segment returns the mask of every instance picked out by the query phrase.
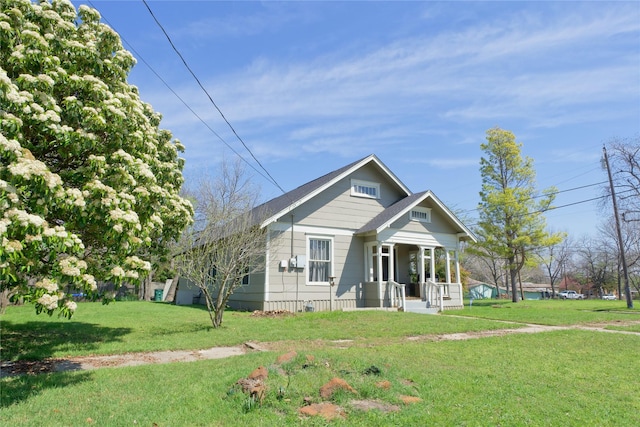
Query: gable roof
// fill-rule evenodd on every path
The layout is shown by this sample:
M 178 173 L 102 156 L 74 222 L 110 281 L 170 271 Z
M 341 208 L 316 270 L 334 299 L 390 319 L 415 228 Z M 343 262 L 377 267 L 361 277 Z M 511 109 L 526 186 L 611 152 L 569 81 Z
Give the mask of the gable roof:
M 342 167 L 305 184 L 302 185 L 255 208 L 256 212 L 267 212 L 268 218 L 261 223 L 261 228 L 276 221 L 281 217 L 355 171 L 370 163 L 376 164 L 407 196 L 411 195 L 410 191 L 376 155 L 372 154 L 368 156 Z
M 378 234 L 423 201 L 430 198 L 446 216 L 465 234 L 473 241 L 477 240 L 475 236 L 447 207 L 429 190 L 423 192 L 410 195 L 390 206 L 356 231 L 356 235 L 375 231 Z

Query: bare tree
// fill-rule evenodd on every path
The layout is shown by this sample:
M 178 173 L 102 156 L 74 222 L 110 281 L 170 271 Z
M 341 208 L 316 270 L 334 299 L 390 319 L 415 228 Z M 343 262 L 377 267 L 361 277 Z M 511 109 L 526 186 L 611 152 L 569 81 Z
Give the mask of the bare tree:
M 583 274 L 579 274 L 583 279 L 581 284 L 584 289 L 601 295 L 603 291 L 614 287 L 616 272 L 616 265 L 617 255 L 609 249 L 603 241 L 588 238 L 584 238 L 578 246 L 576 251 L 577 257 L 577 265 Z
M 640 234 L 638 230 L 640 226 L 640 135 L 633 138 L 610 140 L 610 155 L 607 154 L 606 148 L 603 147 L 605 165 L 609 176 L 610 186 L 606 191 L 612 198 L 618 245 L 618 253 L 622 266 L 622 273 L 624 278 L 627 307 L 632 309 L 633 305 L 631 287 L 637 287 L 637 277 L 632 277 L 632 273 L 637 269 L 629 269 L 627 251 L 627 246 L 638 246 Z
M 623 219 L 627 222 L 635 222 L 640 225 L 640 136 L 635 138 L 617 139 L 611 141 L 609 149 L 609 161 L 612 172 L 620 209 Z
M 621 227 L 623 240 L 622 244 L 624 245 L 629 276 L 630 284 L 636 291 L 640 291 L 638 281 L 640 270 L 640 228 L 637 223 L 627 221 L 621 223 Z M 623 296 L 622 276 L 621 272 L 622 268 L 622 262 L 617 241 L 617 237 L 614 219 L 610 218 L 608 222 L 603 222 L 598 229 L 602 240 L 602 244 L 605 249 L 615 257 L 617 264 L 616 273 L 617 271 L 617 287 L 619 297 Z
M 467 249 L 468 256 L 464 258 L 465 266 L 473 275 L 476 279 L 484 281 L 488 283 L 493 283 L 498 291 L 502 286 L 509 294 L 509 289 L 506 283 L 507 276 L 506 261 L 497 254 L 489 251 L 488 249 L 479 247 L 471 247 Z
M 540 266 L 544 269 L 552 290 L 552 298 L 557 295 L 555 286 L 561 282 L 562 278 L 562 273 L 567 270 L 567 265 L 571 257 L 571 248 L 573 243 L 570 239 L 565 237 L 564 241 L 557 243 L 557 242 L 543 248 L 540 252 L 536 253 Z
M 175 257 L 175 264 L 181 275 L 198 287 L 205 300 L 207 309 L 214 328 L 221 327 L 224 311 L 227 303 L 234 291 L 241 287 L 246 277 L 264 270 L 266 247 L 266 229 L 259 227 L 264 215 L 255 208 L 258 191 L 245 176 L 241 164 L 237 162 L 231 166 L 225 163 L 219 176 L 214 179 L 201 179 L 196 189 L 191 190 L 191 195 L 195 201 L 196 220 L 193 227 L 183 234 L 179 255 Z

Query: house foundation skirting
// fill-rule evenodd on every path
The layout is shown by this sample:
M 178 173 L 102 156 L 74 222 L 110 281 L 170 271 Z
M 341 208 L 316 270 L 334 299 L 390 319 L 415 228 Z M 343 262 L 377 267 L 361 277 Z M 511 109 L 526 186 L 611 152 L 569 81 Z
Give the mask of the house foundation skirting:
M 446 303 L 443 307 L 443 311 L 452 310 L 457 310 L 462 309 L 465 307 L 461 305 L 446 305 Z
M 363 307 L 362 302 L 359 302 L 355 299 L 336 299 L 332 301 L 328 299 L 306 300 L 301 300 L 259 301 L 243 301 L 233 300 L 228 302 L 229 307 L 236 310 L 249 311 L 253 311 L 258 310 L 267 311 L 286 310 L 292 312 L 327 311 L 341 311 L 344 309 L 353 309 Z

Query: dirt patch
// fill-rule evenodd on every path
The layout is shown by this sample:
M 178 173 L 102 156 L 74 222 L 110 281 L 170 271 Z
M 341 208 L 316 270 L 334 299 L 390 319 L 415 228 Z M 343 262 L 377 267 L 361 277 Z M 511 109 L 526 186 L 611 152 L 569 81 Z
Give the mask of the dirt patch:
M 0 377 L 12 376 L 26 374 L 36 374 L 67 371 L 90 370 L 113 367 L 139 366 L 139 365 L 172 363 L 224 358 L 246 354 L 250 347 L 246 346 L 239 346 L 235 347 L 216 347 L 208 349 L 191 351 L 168 351 L 137 353 L 131 353 L 119 355 L 85 356 L 63 359 L 47 359 L 39 361 L 4 361 L 0 367 Z
M 52 359 L 47 359 L 49 360 L 35 361 L 4 362 L 0 366 L 0 377 L 20 375 L 34 375 L 51 372 L 55 371 L 55 364 L 59 361 Z
M 373 400 L 353 400 L 349 402 L 353 408 L 364 411 L 374 410 L 378 410 L 385 413 L 390 412 L 397 412 L 401 409 L 399 406 L 391 404 L 384 402 Z
M 251 315 L 251 317 L 279 317 L 290 316 L 294 315 L 294 313 L 290 311 L 282 309 L 277 309 L 279 310 L 264 311 L 258 310 L 253 311 Z
M 324 418 L 329 421 L 338 418 L 346 418 L 346 415 L 344 409 L 334 404 L 325 402 L 323 403 L 318 403 L 304 406 L 299 409 L 299 413 L 302 415 L 311 416 L 320 416 Z

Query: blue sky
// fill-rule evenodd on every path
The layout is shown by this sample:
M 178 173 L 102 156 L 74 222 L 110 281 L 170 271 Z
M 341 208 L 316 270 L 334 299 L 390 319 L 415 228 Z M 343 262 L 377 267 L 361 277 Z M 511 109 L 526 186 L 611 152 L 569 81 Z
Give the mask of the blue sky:
M 533 158 L 539 190 L 554 185 L 560 190 L 555 206 L 575 204 L 547 213 L 548 226 L 577 236 L 594 233 L 604 211 L 596 202 L 578 203 L 602 195 L 601 185 L 565 191 L 606 181 L 606 175 L 600 165 L 603 144 L 614 138 L 636 137 L 640 132 L 640 2 L 274 2 L 148 1 L 149 6 L 204 86 L 249 148 L 285 191 L 374 152 L 414 192 L 430 189 L 448 205 L 475 219 L 481 184 L 479 161 L 486 130 L 495 126 L 512 131 L 523 145 L 523 154 Z M 177 56 L 141 1 L 91 1 L 139 61 L 128 79 L 164 118 L 162 124 L 186 145 L 186 178 L 191 181 L 205 173 L 213 174 L 222 160 L 236 157 L 222 139 L 260 170 L 221 118 Z M 266 199 L 282 194 L 278 188 L 249 168 Z M 213 134 L 155 75 L 155 71 L 218 135 Z

